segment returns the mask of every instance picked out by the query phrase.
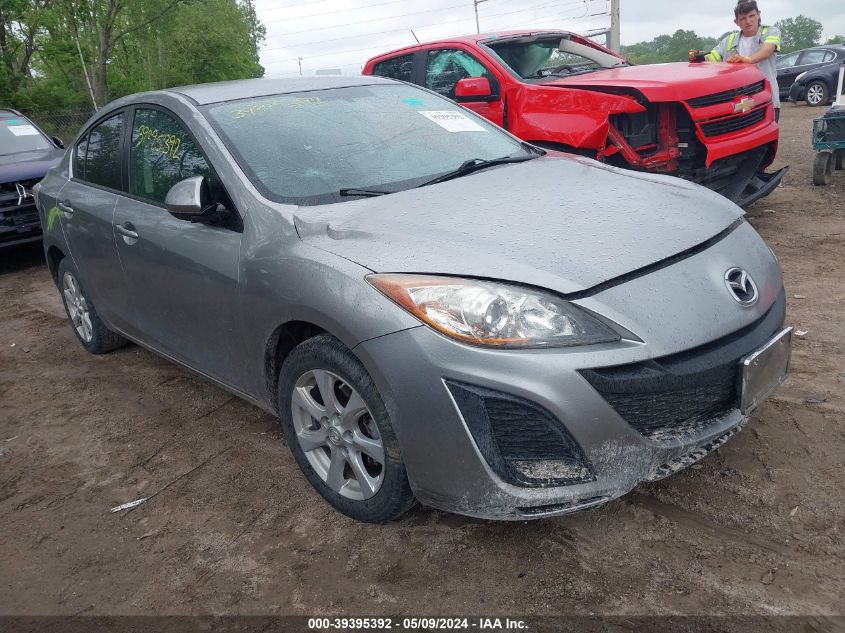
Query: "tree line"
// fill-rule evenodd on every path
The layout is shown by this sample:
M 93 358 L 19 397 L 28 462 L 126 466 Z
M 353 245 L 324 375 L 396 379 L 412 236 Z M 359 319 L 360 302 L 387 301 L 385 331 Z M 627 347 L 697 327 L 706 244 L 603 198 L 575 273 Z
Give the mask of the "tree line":
M 41 113 L 72 109 L 92 109 L 94 101 L 99 107 L 115 98 L 131 93 L 179 85 L 262 76 L 264 71 L 259 62 L 259 48 L 267 33 L 256 15 L 253 0 L 1 0 L 0 5 L 0 107 L 11 107 L 31 113 Z
M 648 42 L 642 42 L 622 47 L 621 53 L 635 64 L 646 64 L 679 61 L 686 61 L 690 50 L 709 51 L 732 30 L 717 37 L 700 36 L 691 30 L 679 30 L 671 35 L 661 35 Z M 821 44 L 823 28 L 822 23 L 802 15 L 784 19 L 774 23 L 781 30 L 782 47 L 780 53 L 787 53 Z M 845 44 L 845 36 L 839 35 L 824 42 L 828 44 Z

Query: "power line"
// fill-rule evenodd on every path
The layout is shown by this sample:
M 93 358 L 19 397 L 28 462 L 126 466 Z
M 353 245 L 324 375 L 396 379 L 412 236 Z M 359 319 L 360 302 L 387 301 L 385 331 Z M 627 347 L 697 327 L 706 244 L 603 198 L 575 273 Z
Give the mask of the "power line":
M 297 31 L 294 33 L 282 34 L 276 37 L 327 30 L 333 28 L 341 28 L 353 25 L 364 24 L 392 19 L 397 19 L 409 16 L 424 14 L 466 6 L 463 4 L 435 9 L 361 21 Z M 361 34 L 357 36 L 348 36 L 326 40 L 322 39 L 317 41 L 291 43 L 282 47 L 264 48 L 261 53 L 271 52 L 277 50 L 287 50 L 293 47 L 343 40 L 402 31 L 408 30 L 406 25 L 405 27 L 378 32 Z M 516 14 L 552 6 L 564 7 L 582 4 L 585 0 L 576 0 L 566 3 L 560 4 L 556 1 L 543 3 L 518 10 L 491 14 L 482 17 L 486 19 Z M 416 25 L 412 28 L 423 28 L 445 24 L 450 24 L 469 21 L 469 17 L 455 20 L 438 22 L 434 24 L 424 25 Z

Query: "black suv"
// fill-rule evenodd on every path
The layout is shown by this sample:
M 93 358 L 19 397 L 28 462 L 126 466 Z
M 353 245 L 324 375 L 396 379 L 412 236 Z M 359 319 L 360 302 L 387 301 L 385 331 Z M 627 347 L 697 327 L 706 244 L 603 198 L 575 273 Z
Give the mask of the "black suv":
M 31 188 L 44 177 L 47 171 L 59 163 L 64 153 L 64 146 L 61 140 L 55 137 L 50 138 L 24 115 L 12 109 L 0 109 L 0 247 L 41 239 L 41 227 Z

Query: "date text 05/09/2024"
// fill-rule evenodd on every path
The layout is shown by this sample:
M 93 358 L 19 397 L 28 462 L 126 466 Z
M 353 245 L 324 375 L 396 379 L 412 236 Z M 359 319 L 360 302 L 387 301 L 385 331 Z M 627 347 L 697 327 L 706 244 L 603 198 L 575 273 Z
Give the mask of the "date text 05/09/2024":
M 406 617 L 402 618 L 380 617 L 333 617 L 329 618 L 308 618 L 308 629 L 321 631 L 338 630 L 342 631 L 365 630 L 383 631 L 388 630 L 408 631 L 419 630 L 475 630 L 498 631 L 516 631 L 529 629 L 528 625 L 524 620 L 494 617 Z

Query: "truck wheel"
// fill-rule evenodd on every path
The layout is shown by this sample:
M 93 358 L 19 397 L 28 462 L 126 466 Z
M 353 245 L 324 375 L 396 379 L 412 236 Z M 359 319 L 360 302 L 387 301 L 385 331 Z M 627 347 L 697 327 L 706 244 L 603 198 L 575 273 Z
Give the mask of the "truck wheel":
M 845 150 L 838 150 L 834 152 L 834 170 L 841 170 L 845 169 Z
M 823 151 L 816 154 L 813 169 L 813 181 L 815 185 L 827 185 L 830 183 L 832 171 L 833 161 L 832 152 Z
M 805 99 L 808 106 L 818 106 L 825 105 L 829 99 L 829 90 L 826 84 L 821 81 L 813 81 L 807 86 Z

